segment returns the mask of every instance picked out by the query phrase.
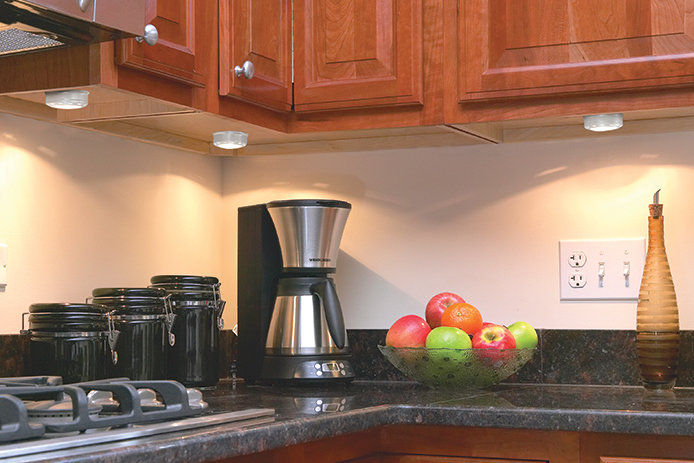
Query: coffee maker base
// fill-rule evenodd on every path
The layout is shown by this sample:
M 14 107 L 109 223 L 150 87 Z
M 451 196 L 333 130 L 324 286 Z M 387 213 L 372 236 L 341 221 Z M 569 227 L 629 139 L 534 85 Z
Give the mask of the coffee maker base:
M 354 379 L 354 371 L 350 362 L 351 356 L 347 355 L 323 356 L 264 356 L 261 379 L 266 380 L 290 380 L 298 382 L 339 382 L 350 381 Z

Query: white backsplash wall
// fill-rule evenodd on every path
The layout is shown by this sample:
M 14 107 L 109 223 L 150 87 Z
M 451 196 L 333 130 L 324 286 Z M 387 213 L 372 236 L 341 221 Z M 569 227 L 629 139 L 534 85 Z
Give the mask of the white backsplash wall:
M 486 320 L 504 323 L 523 320 L 541 328 L 634 329 L 636 302 L 559 302 L 558 240 L 563 239 L 589 239 L 646 237 L 648 205 L 656 188 L 663 188 L 660 199 L 665 203 L 666 243 L 678 296 L 682 328 L 694 329 L 694 208 L 694 132 L 569 141 L 351 153 L 228 158 L 223 161 L 224 294 L 231 313 L 235 307 L 237 207 L 284 198 L 314 197 L 344 199 L 354 205 L 344 233 L 338 265 L 337 286 L 348 328 L 388 328 L 396 318 L 411 313 L 422 315 L 428 298 L 439 291 L 455 291 L 480 309 Z M 226 322 L 234 323 L 230 312 Z
M 19 332 L 21 315 L 32 302 L 82 301 L 97 286 L 146 286 L 152 274 L 163 273 L 220 274 L 222 269 L 221 190 L 221 162 L 219 158 L 206 157 L 81 130 L 0 114 L 0 242 L 9 244 L 8 287 L 0 296 L 0 335 Z

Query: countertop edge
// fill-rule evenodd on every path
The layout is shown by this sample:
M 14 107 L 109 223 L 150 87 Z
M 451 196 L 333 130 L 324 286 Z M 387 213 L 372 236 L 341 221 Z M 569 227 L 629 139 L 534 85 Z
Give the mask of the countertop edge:
M 124 462 L 145 458 L 149 463 L 183 461 L 201 458 L 215 460 L 260 452 L 390 425 L 403 424 L 564 431 L 633 434 L 643 434 L 644 425 L 655 435 L 694 436 L 694 414 L 685 413 L 602 410 L 578 410 L 519 408 L 508 410 L 491 407 L 468 407 L 437 405 L 401 405 L 395 404 L 369 407 L 341 414 L 301 417 L 245 429 L 217 427 L 211 430 L 203 429 L 189 433 L 128 442 L 121 449 L 105 448 L 79 455 L 51 460 L 65 463 L 90 462 Z

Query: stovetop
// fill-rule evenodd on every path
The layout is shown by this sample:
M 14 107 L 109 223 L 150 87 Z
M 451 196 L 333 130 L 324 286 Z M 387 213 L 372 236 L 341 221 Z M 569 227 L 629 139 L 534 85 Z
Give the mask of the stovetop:
M 63 385 L 61 377 L 40 376 L 34 377 L 0 378 L 0 459 L 139 437 L 196 428 L 235 421 L 274 416 L 274 409 L 252 409 L 228 413 L 215 414 L 209 411 L 201 392 L 196 389 L 189 389 L 175 381 L 162 380 L 134 381 L 124 378 L 117 378 Z

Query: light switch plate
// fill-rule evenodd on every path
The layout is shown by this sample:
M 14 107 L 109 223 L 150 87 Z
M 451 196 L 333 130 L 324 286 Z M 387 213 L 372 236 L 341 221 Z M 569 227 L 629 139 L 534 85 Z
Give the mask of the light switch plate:
M 635 238 L 633 239 L 598 240 L 564 240 L 559 242 L 560 273 L 559 277 L 560 289 L 560 300 L 570 301 L 589 300 L 637 300 L 646 256 L 646 238 Z M 576 255 L 585 255 L 585 264 L 580 267 L 576 266 Z M 584 286 L 577 287 L 576 280 L 581 280 L 585 282 Z M 627 271 L 629 276 L 624 276 Z

